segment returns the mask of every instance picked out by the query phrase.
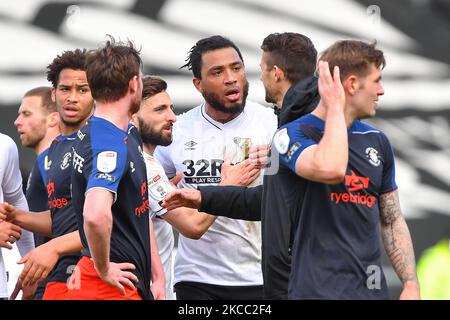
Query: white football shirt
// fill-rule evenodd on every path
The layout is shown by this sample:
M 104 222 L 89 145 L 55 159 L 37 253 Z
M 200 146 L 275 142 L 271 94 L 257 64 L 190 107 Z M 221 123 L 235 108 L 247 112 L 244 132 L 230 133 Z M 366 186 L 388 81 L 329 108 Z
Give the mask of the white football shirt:
M 256 103 L 247 101 L 244 111 L 236 118 L 224 124 L 217 122 L 207 115 L 203 104 L 179 116 L 173 128 L 173 143 L 166 147 L 158 147 L 155 152 L 155 156 L 161 163 L 168 176 L 172 177 L 178 172 L 183 172 L 183 178 L 177 187 L 197 188 L 197 186 L 216 185 L 220 183 L 220 168 L 225 156 L 230 157 L 236 162 L 244 159 L 250 145 L 269 144 L 277 126 L 277 119 L 272 110 Z M 218 217 L 201 239 L 193 240 L 180 235 L 174 269 L 174 283 L 182 281 L 190 281 L 218 285 L 235 286 L 262 285 L 261 258 L 261 227 L 260 222 L 247 221 Z M 263 181 L 261 174 L 255 184 L 259 184 Z
M 0 133 L 0 144 L 1 148 L 0 167 L 0 203 L 7 202 L 23 210 L 28 211 L 28 206 L 22 190 L 22 178 L 19 167 L 19 160 L 17 147 L 12 139 L 8 136 Z M 3 249 L 8 254 L 13 254 L 4 248 L 0 248 L 0 298 L 4 298 L 8 297 L 8 293 L 7 272 L 2 254 Z M 20 253 L 22 256 L 34 248 L 34 241 L 32 233 L 22 229 L 21 237 L 16 243 Z M 18 274 L 18 267 L 15 263 L 8 266 L 8 271 L 10 275 L 14 274 L 16 277 Z M 17 259 L 17 254 L 14 255 Z
M 148 193 L 150 205 L 150 215 L 152 218 L 155 236 L 161 261 L 164 271 L 166 283 L 166 300 L 174 300 L 172 285 L 172 253 L 174 246 L 174 237 L 172 227 L 169 223 L 159 217 L 166 213 L 166 209 L 160 206 L 161 202 L 169 192 L 175 189 L 170 183 L 160 163 L 151 155 L 145 152 L 143 153 L 147 171 L 148 189 Z

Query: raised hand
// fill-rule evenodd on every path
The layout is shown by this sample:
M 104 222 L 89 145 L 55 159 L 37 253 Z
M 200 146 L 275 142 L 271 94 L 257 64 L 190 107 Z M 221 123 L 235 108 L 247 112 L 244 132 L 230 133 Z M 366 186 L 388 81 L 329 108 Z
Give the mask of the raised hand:
M 331 76 L 330 70 L 328 62 L 324 61 L 319 61 L 318 65 L 319 75 L 318 85 L 319 89 L 319 93 L 321 97 L 321 101 L 323 101 L 327 109 L 327 110 L 342 111 L 345 105 L 345 93 L 340 78 L 340 71 L 338 66 L 335 66 L 333 72 L 333 76 Z

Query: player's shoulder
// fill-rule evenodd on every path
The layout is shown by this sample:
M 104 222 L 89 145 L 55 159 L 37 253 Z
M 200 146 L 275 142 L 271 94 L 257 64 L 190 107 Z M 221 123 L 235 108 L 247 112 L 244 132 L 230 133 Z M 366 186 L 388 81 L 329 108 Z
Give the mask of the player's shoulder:
M 192 108 L 184 112 L 179 115 L 177 115 L 177 120 L 174 125 L 179 125 L 187 123 L 200 117 L 201 115 L 202 109 L 202 105 L 198 105 L 198 106 Z
M 5 146 L 9 148 L 15 148 L 17 147 L 13 139 L 9 136 L 5 134 L 1 133 L 0 134 L 0 141 L 1 145 Z
M 384 135 L 384 133 L 379 129 L 372 125 L 360 120 L 356 120 L 353 124 L 351 130 L 352 133 L 357 134 L 369 134 Z
M 18 156 L 18 149 L 16 144 L 12 138 L 6 134 L 0 133 L 0 144 L 2 147 L 4 155 L 5 154 L 7 154 L 13 156 Z
M 249 113 L 250 114 L 256 114 L 260 117 L 264 117 L 268 119 L 275 119 L 276 121 L 276 116 L 272 108 L 265 106 L 257 102 L 251 100 L 247 100 L 246 103 L 245 108 L 245 112 Z
M 306 114 L 288 123 L 284 124 L 281 128 L 287 128 L 290 130 L 300 130 L 302 126 L 305 126 L 314 127 L 322 131 L 324 130 L 325 122 L 321 119 L 314 115 L 310 114 Z

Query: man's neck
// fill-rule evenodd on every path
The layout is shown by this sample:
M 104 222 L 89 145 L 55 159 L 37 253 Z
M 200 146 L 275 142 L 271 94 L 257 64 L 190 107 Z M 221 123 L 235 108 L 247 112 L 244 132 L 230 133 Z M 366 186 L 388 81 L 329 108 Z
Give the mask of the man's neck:
M 212 107 L 207 103 L 205 103 L 205 110 L 208 116 L 215 120 L 215 121 L 219 122 L 223 124 L 228 122 L 234 119 L 241 114 L 239 113 L 241 112 L 231 114 L 229 113 L 225 113 L 217 110 Z
M 292 86 L 293 84 L 287 81 L 281 84 L 280 85 L 280 93 L 278 98 L 276 102 L 276 107 L 280 109 L 282 108 L 283 104 L 284 98 L 287 92 Z
M 154 152 L 155 148 L 156 150 L 156 145 L 149 144 L 145 144 L 144 142 L 143 146 L 144 152 L 152 156 L 153 156 Z
M 41 154 L 42 152 L 48 148 L 52 142 L 60 133 L 60 131 L 58 130 L 52 130 L 49 128 L 48 127 L 46 136 L 44 137 L 34 149 L 35 152 L 37 156 Z
M 60 131 L 61 135 L 66 136 L 72 135 L 74 133 L 81 129 L 85 124 L 84 120 L 83 122 L 76 126 L 68 126 L 61 122 L 60 125 Z
M 120 129 L 127 132 L 128 125 L 130 121 L 129 106 L 129 101 L 124 98 L 114 102 L 109 102 L 105 103 L 101 102 L 96 102 L 96 106 L 94 116 L 105 119 L 112 123 Z

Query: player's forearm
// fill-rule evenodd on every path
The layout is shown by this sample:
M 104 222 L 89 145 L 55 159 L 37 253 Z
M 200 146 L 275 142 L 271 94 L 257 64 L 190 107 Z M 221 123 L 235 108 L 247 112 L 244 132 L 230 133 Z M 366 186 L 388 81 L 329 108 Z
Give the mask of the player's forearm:
M 84 228 L 91 255 L 98 273 L 105 274 L 109 267 L 110 240 L 112 228 L 112 215 L 109 209 L 109 215 L 106 209 L 104 212 L 94 213 L 92 210 L 91 213 L 84 216 Z
M 15 208 L 16 210 L 15 216 L 13 222 L 23 228 L 32 232 L 45 236 L 50 237 L 52 233 L 52 221 L 50 211 L 46 211 L 38 213 L 34 213 Z
M 83 247 L 81 241 L 80 236 L 78 230 L 55 238 L 50 241 L 54 246 L 56 251 L 60 257 L 66 254 L 77 253 L 81 251 Z
M 323 176 L 330 176 L 330 180 L 337 180 L 336 183 L 340 182 L 345 174 L 348 163 L 348 136 L 344 113 L 331 110 L 328 110 L 325 125 L 324 135 L 314 151 L 314 166 L 318 172 L 324 172 Z
M 396 220 L 389 224 L 382 224 L 382 236 L 385 249 L 395 271 L 404 285 L 408 282 L 412 282 L 417 283 L 417 278 L 415 264 L 415 258 L 411 239 L 409 231 L 403 216 L 399 216 Z
M 194 239 L 200 239 L 201 237 L 215 221 L 217 217 L 203 212 L 199 212 L 196 210 L 183 207 L 175 210 L 179 210 L 179 214 L 184 214 L 186 217 L 183 224 L 179 224 L 177 227 L 178 231 L 186 237 Z
M 202 212 L 198 212 L 197 210 L 184 207 L 174 209 L 168 212 L 161 217 L 171 224 L 174 228 L 184 236 L 191 239 L 199 239 L 208 229 L 211 224 L 215 221 L 216 217 Z
M 386 252 L 397 274 L 404 285 L 409 282 L 417 283 L 415 260 L 411 237 L 405 220 L 401 212 L 398 191 L 393 191 L 380 196 L 380 208 L 381 234 Z

